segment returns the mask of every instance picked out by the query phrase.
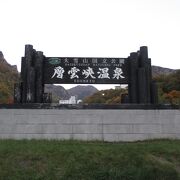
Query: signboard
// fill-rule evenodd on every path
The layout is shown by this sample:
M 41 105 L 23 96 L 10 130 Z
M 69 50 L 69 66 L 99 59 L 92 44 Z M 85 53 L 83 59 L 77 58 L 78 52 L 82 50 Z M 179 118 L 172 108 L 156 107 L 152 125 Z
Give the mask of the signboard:
M 44 66 L 43 68 L 44 72 L 43 78 L 44 76 L 44 84 L 128 84 L 128 63 L 126 58 L 89 58 L 67 57 L 46 57 L 45 61 L 44 62 Z
M 148 50 L 146 46 L 142 46 L 137 52 L 130 53 L 130 55 L 126 58 L 102 58 L 70 57 L 48 57 L 44 56 L 42 51 L 36 51 L 32 45 L 25 45 L 25 55 L 22 59 L 21 64 L 21 82 L 15 85 L 14 96 L 14 102 L 19 103 L 49 103 L 50 96 L 46 93 L 44 93 L 44 84 L 128 84 L 128 103 L 143 104 L 158 103 L 157 84 L 152 80 L 151 67 L 151 61 L 148 57 Z

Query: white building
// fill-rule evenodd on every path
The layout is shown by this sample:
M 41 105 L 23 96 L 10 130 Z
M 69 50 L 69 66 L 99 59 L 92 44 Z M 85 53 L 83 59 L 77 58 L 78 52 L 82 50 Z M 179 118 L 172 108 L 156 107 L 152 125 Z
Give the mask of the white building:
M 59 100 L 59 104 L 76 104 L 76 97 L 75 96 L 71 96 L 68 100 Z

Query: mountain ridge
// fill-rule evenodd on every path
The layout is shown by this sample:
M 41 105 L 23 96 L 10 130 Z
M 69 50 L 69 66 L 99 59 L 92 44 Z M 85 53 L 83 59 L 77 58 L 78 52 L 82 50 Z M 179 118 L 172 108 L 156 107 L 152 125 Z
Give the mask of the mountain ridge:
M 179 69 L 172 69 L 159 66 L 156 66 L 152 65 L 152 76 L 154 77 L 162 74 L 167 75 L 168 75 L 177 71 Z
M 84 99 L 84 98 L 93 94 L 98 91 L 98 89 L 91 85 L 85 85 L 87 86 L 80 85 L 78 85 L 74 87 L 67 90 L 70 95 L 72 96 L 76 96 L 77 99 Z

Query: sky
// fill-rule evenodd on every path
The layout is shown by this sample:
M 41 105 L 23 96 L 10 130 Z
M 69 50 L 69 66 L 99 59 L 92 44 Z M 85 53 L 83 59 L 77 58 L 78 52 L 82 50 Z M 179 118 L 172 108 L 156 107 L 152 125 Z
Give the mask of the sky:
M 180 69 L 180 0 L 0 0 L 0 51 L 2 51 L 8 63 L 18 66 L 20 72 L 21 61 L 21 57 L 24 56 L 24 48 L 25 44 L 32 44 L 35 49 L 39 51 L 43 51 L 45 56 L 54 57 L 120 57 L 124 58 L 128 57 L 131 52 L 136 52 L 142 46 L 148 46 L 148 52 L 153 65 L 175 69 Z M 97 86 L 98 89 L 103 89 L 108 86 Z M 65 88 L 69 88 L 73 85 L 66 85 Z

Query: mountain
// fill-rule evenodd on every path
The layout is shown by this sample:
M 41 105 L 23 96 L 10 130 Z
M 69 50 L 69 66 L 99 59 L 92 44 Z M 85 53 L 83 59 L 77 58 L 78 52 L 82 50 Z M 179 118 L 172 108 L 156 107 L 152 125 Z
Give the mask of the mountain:
M 168 68 L 166 68 L 158 66 L 152 66 L 152 76 L 155 77 L 159 75 L 165 74 L 163 75 L 168 75 L 172 73 L 176 72 L 176 70 Z
M 3 53 L 0 50 L 0 103 L 12 103 L 13 101 L 14 87 L 14 83 L 18 82 L 20 79 L 19 74 L 17 70 L 17 66 L 13 66 L 8 63 L 4 57 Z
M 69 93 L 68 92 L 64 87 L 55 85 L 47 84 L 45 86 L 45 92 L 48 93 L 52 93 L 53 97 L 52 96 L 53 102 L 58 102 L 59 99 L 69 99 L 70 97 Z
M 77 86 L 67 90 L 70 95 L 72 96 L 76 96 L 78 100 L 79 99 L 84 99 L 84 98 L 93 94 L 97 92 L 98 90 L 93 86 L 89 85 L 85 86 L 79 85 Z

